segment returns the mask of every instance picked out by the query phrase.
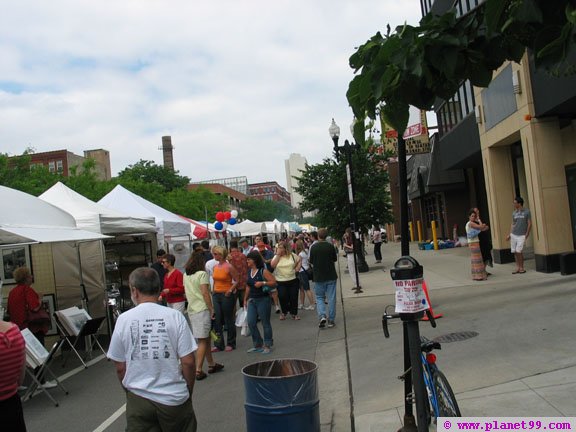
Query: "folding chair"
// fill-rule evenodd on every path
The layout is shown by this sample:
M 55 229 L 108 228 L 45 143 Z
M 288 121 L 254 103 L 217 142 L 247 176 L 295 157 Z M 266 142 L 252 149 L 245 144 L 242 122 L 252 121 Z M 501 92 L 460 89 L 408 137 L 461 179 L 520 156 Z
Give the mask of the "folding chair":
M 43 362 L 39 362 L 30 355 L 26 355 L 26 373 L 32 380 L 25 393 L 22 398 L 23 402 L 30 399 L 38 392 L 44 393 L 54 404 L 57 408 L 59 405 L 58 401 L 43 387 L 41 382 L 42 378 L 46 378 L 48 374 L 56 383 L 58 387 L 67 395 L 69 394 L 68 390 L 64 387 L 49 367 L 49 366 L 55 354 L 64 342 L 63 337 L 53 345 L 52 348 Z
M 77 349 L 77 344 L 85 337 L 85 346 L 86 356 L 92 358 L 92 350 L 96 344 L 105 356 L 106 352 L 99 342 L 97 337 L 100 328 L 106 317 L 101 317 L 87 320 L 82 327 L 78 334 L 79 335 L 70 335 L 65 328 L 56 314 L 54 314 L 57 326 L 65 342 L 69 345 L 72 350 L 80 360 L 84 366 L 84 369 L 88 367 L 83 357 L 79 353 Z M 64 367 L 66 362 L 66 355 L 62 351 L 62 356 L 63 360 L 62 367 Z

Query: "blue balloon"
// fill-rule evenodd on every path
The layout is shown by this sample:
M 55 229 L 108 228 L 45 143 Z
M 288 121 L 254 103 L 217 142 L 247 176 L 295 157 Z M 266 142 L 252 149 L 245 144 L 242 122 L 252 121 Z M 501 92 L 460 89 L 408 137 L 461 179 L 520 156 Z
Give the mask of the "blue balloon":
M 237 223 L 237 220 L 235 218 L 231 218 L 228 221 L 228 223 L 229 225 L 233 225 Z
M 223 225 L 222 222 L 218 221 L 214 224 L 215 229 L 220 231 L 221 230 L 223 229 Z

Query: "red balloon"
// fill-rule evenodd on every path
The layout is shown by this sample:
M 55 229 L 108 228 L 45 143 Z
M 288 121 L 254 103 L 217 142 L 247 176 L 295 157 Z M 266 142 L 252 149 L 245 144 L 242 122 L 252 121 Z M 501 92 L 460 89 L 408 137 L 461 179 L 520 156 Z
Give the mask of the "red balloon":
M 227 220 L 231 218 L 231 213 L 230 211 L 226 211 L 225 213 L 224 211 L 225 219 L 226 220 Z
M 220 211 L 216 213 L 216 220 L 219 222 L 223 222 L 225 220 L 225 216 L 223 212 Z

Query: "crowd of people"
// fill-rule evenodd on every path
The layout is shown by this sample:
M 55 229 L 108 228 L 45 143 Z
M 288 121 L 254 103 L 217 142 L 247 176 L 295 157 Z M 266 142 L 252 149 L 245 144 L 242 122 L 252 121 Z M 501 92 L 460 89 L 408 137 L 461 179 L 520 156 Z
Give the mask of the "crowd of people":
M 301 310 L 318 311 L 318 325 L 322 328 L 335 326 L 335 282 L 337 277 L 334 265 L 337 258 L 337 250 L 331 242 L 327 242 L 327 231 L 323 229 L 316 232 L 284 237 L 273 246 L 259 234 L 251 242 L 246 238 L 231 241 L 228 248 L 218 245 L 210 247 L 208 241 L 193 244 L 192 253 L 185 265 L 184 274 L 174 267 L 175 257 L 161 249 L 157 252 L 157 260 L 151 267 L 157 272 L 160 282 L 160 291 L 157 301 L 182 313 L 188 322 L 197 344 L 195 380 L 203 380 L 211 374 L 223 370 L 224 366 L 214 360 L 213 354 L 219 352 L 231 352 L 237 348 L 236 313 L 245 307 L 247 324 L 254 344 L 247 352 L 269 354 L 274 348 L 272 317 L 277 316 L 279 321 L 291 320 L 299 322 Z M 320 243 L 318 255 L 310 252 Z M 322 286 L 320 295 L 314 291 L 318 285 Z M 203 370 L 204 362 L 208 363 L 208 374 Z M 325 286 L 327 281 L 333 283 L 333 289 Z
M 273 308 L 282 322 L 288 319 L 299 321 L 301 309 L 317 310 L 319 328 L 334 327 L 336 310 L 336 270 L 337 250 L 333 244 L 327 241 L 327 230 L 321 229 L 316 236 L 305 236 L 279 241 L 274 248 L 258 236 L 251 247 L 246 239 L 231 242 L 229 249 L 204 243 L 195 244 L 184 270 L 184 274 L 174 267 L 175 257 L 159 249 L 158 260 L 150 268 L 142 267 L 133 271 L 129 280 L 131 297 L 135 307 L 118 317 L 107 356 L 114 362 L 119 380 L 126 391 L 126 416 L 129 430 L 152 430 L 159 427 L 163 430 L 196 431 L 197 425 L 191 401 L 195 381 L 202 381 L 210 375 L 224 370 L 224 365 L 215 361 L 214 352 L 232 352 L 237 348 L 236 341 L 237 334 L 235 314 L 238 309 L 245 308 L 247 326 L 250 331 L 253 346 L 246 351 L 252 353 L 269 354 L 273 349 L 274 341 L 271 317 Z M 205 362 L 209 363 L 207 373 L 203 369 Z M 315 287 L 309 283 L 313 278 Z

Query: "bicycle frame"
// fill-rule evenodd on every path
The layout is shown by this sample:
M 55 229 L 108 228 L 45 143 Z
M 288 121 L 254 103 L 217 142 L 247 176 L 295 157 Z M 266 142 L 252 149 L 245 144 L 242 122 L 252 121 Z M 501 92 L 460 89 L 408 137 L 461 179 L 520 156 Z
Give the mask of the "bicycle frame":
M 433 417 L 436 418 L 440 417 L 438 402 L 435 388 L 434 383 L 434 373 L 437 368 L 436 365 L 430 364 L 426 359 L 425 354 L 421 353 L 421 357 L 422 361 L 424 378 L 425 383 L 428 394 L 428 398 L 433 411 Z

